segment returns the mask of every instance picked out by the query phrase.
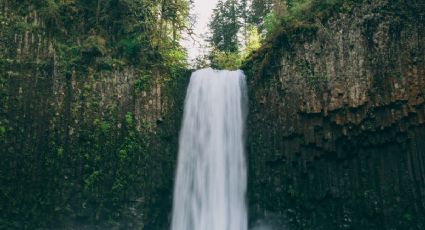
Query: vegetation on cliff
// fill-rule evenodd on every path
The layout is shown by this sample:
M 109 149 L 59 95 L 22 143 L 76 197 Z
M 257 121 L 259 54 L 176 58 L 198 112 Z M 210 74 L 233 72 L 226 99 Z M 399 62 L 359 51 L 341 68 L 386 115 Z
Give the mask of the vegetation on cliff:
M 248 119 L 249 187 L 250 214 L 253 220 L 272 212 L 286 221 L 295 229 L 425 229 L 424 139 L 424 17 L 425 7 L 421 0 L 369 0 L 219 0 L 211 22 L 211 53 L 206 58 L 212 67 L 230 69 L 243 68 L 248 77 L 250 100 L 250 114 Z M 102 229 L 118 228 L 131 229 L 164 229 L 168 226 L 179 126 L 188 76 L 186 52 L 179 44 L 183 33 L 191 33 L 190 0 L 1 0 L 0 8 L 0 229 L 79 228 L 92 225 Z
M 331 16 L 343 12 L 349 12 L 357 4 L 361 4 L 361 1 L 345 0 L 347 1 L 335 0 L 293 0 L 289 1 L 285 0 L 255 0 L 251 1 L 243 0 L 229 0 L 218 2 L 213 14 L 210 24 L 211 34 L 209 40 L 211 47 L 211 52 L 209 57 L 212 67 L 236 69 L 240 67 L 253 52 L 260 48 L 260 42 L 263 49 L 269 46 L 269 42 L 279 42 L 278 35 L 285 31 L 299 29 L 313 30 L 318 27 L 320 27 L 322 22 Z
M 250 109 L 248 123 L 249 186 L 249 198 L 252 218 L 278 216 L 293 229 L 423 229 L 425 225 L 424 202 L 425 186 L 423 176 L 425 147 L 424 134 L 424 72 L 424 17 L 425 5 L 419 1 L 377 1 L 306 1 L 302 4 L 292 6 L 265 40 L 261 48 L 252 54 L 243 64 L 243 68 L 248 77 Z
M 0 146 L 1 150 L 0 177 L 0 229 L 61 228 L 64 224 L 78 229 L 80 225 L 95 224 L 109 228 L 120 223 L 127 228 L 135 228 L 167 225 L 166 216 L 161 214 L 162 209 L 169 209 L 174 165 L 176 139 L 178 128 L 187 73 L 186 53 L 179 44 L 182 32 L 190 30 L 189 12 L 190 2 L 185 0 L 99 0 L 95 1 L 79 0 L 6 0 L 0 2 Z

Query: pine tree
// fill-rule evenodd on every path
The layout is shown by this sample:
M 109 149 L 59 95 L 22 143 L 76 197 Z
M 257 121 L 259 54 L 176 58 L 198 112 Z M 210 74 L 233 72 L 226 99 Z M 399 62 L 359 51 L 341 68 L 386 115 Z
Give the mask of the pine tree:
M 241 27 L 241 23 L 239 21 L 238 2 L 235 0 L 228 0 L 224 2 L 220 0 L 217 5 L 213 12 L 213 16 L 209 26 L 210 26 L 211 32 L 210 42 L 213 47 L 220 51 L 227 52 L 234 52 L 238 51 L 239 44 L 238 37 L 238 33 Z
M 274 0 L 252 0 L 251 10 L 250 14 L 250 18 L 249 22 L 254 25 L 260 27 L 262 26 L 263 18 L 272 11 L 273 1 Z

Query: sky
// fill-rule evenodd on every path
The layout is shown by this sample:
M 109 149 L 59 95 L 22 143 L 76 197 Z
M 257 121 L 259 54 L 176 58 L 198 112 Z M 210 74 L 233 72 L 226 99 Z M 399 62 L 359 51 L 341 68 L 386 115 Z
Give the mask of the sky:
M 204 46 L 204 48 L 206 44 L 202 35 L 205 35 L 208 31 L 208 24 L 210 20 L 213 10 L 217 4 L 218 0 L 194 0 L 194 6 L 192 10 L 191 14 L 195 15 L 196 19 L 196 23 L 194 27 L 194 31 L 195 35 L 191 38 L 187 37 L 181 44 L 188 50 L 189 61 L 194 59 L 201 54 L 207 51 L 205 49 L 200 47 Z

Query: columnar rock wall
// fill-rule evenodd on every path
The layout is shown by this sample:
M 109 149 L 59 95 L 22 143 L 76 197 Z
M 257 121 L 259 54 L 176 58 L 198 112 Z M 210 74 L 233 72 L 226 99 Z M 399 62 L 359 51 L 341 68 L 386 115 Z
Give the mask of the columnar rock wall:
M 270 214 L 279 215 L 296 229 L 425 229 L 425 27 L 424 4 L 419 1 L 396 2 L 392 1 L 365 1 L 361 4 L 355 4 L 350 12 L 336 13 L 325 20 L 316 22 L 310 27 L 295 26 L 279 33 L 273 40 L 251 58 L 244 67 L 249 79 L 250 107 L 248 126 L 248 146 L 250 171 L 249 196 L 252 219 Z
M 89 61 L 96 64 L 74 65 L 71 55 L 84 59 L 84 51 L 73 52 L 74 43 L 64 43 L 51 31 L 55 29 L 36 10 L 29 8 L 27 13 L 18 13 L 19 9 L 13 1 L 0 1 L 0 8 L 0 152 L 0 228 L 11 229 L 35 228 L 39 226 L 49 228 L 61 228 L 66 227 L 78 229 L 93 224 L 109 229 L 114 227 L 156 229 L 168 225 L 168 214 L 166 210 L 171 210 L 172 192 L 179 126 L 188 76 L 172 76 L 170 81 L 164 82 L 160 72 L 150 68 L 149 80 L 140 75 L 145 70 L 138 66 L 125 64 L 106 56 Z M 88 35 L 81 33 L 81 41 Z M 75 46 L 82 47 L 78 40 Z

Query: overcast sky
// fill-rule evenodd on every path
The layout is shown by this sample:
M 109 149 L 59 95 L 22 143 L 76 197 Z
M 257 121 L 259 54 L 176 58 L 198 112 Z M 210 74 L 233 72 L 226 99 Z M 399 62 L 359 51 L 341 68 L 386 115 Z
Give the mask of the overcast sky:
M 212 12 L 216 5 L 218 0 L 194 0 L 194 6 L 191 13 L 196 16 L 196 22 L 194 30 L 195 34 L 194 39 L 188 39 L 188 38 L 184 41 L 182 43 L 185 48 L 187 48 L 189 56 L 189 60 L 192 60 L 205 51 L 199 46 L 205 45 L 204 40 L 201 36 L 208 32 L 208 24 L 212 14 Z

